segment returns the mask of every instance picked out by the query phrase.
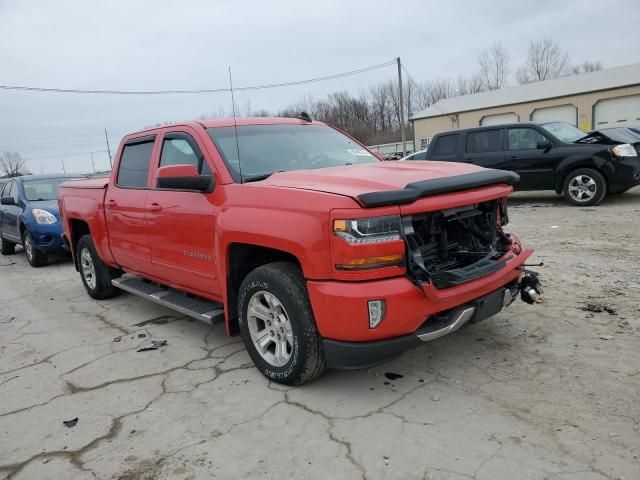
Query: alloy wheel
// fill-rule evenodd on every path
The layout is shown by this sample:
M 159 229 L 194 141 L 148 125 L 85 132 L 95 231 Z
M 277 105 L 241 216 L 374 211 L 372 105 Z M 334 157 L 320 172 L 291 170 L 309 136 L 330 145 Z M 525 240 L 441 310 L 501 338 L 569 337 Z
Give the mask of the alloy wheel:
M 87 248 L 83 248 L 80 253 L 80 262 L 82 274 L 85 281 L 88 286 L 92 290 L 96 288 L 96 277 L 95 268 L 91 254 Z
M 284 307 L 277 297 L 267 291 L 259 291 L 252 296 L 248 304 L 247 315 L 247 324 L 250 335 L 256 350 L 266 362 L 275 367 L 282 367 L 288 363 L 293 352 L 294 339 L 290 320 Z
M 573 199 L 578 202 L 587 202 L 593 199 L 597 193 L 597 185 L 594 179 L 587 175 L 578 175 L 570 180 L 568 188 L 568 192 Z

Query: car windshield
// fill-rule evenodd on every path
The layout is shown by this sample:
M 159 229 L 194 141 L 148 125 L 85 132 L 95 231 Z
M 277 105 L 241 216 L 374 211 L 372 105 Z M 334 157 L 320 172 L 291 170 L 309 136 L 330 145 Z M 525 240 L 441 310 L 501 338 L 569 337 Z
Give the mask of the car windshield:
M 26 200 L 31 201 L 45 201 L 57 199 L 57 196 L 60 184 L 73 179 L 72 177 L 64 177 L 60 178 L 41 179 L 31 180 L 27 180 L 23 182 L 23 186 Z
M 225 127 L 209 128 L 208 133 L 221 153 L 235 181 L 245 181 L 258 180 L 276 172 L 304 169 L 314 169 L 334 166 L 376 162 L 378 159 L 356 142 L 333 128 L 324 125 L 310 124 L 277 124 L 273 125 L 253 125 L 237 127 L 237 144 L 234 127 Z M 240 155 L 240 162 L 238 158 L 238 150 Z
M 582 138 L 586 135 L 583 131 L 567 123 L 563 122 L 555 122 L 551 123 L 542 124 L 542 128 L 563 142 L 570 143 L 574 142 Z

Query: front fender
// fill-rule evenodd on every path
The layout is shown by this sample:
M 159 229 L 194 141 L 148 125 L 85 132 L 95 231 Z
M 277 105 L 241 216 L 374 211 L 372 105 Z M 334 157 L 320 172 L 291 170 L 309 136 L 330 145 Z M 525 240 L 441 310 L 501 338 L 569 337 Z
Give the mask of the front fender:
M 579 168 L 589 168 L 597 170 L 602 173 L 607 181 L 614 171 L 611 154 L 609 149 L 587 156 L 581 155 L 573 155 L 562 160 L 558 165 L 555 176 L 554 185 L 556 193 L 561 193 L 564 181 L 568 173 Z

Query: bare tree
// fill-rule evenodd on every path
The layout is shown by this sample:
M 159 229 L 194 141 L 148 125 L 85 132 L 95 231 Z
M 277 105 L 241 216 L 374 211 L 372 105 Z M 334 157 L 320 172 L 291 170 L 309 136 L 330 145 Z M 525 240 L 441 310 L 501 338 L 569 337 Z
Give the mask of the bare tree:
M 562 51 L 560 48 L 551 38 L 547 37 L 537 41 L 531 41 L 528 48 L 527 57 L 524 66 L 519 69 L 516 75 L 516 80 L 521 84 L 547 80 L 560 77 L 566 75 L 569 69 L 569 58 L 567 53 Z
M 458 76 L 456 80 L 455 92 L 454 93 L 458 96 L 476 93 L 480 92 L 484 90 L 483 80 L 481 75 L 478 73 L 469 77 L 465 77 L 461 75 Z
M 484 83 L 484 87 L 488 90 L 493 90 L 501 88 L 506 85 L 509 76 L 510 68 L 510 56 L 508 50 L 503 46 L 501 42 L 497 41 L 489 48 L 484 50 L 479 57 L 478 61 L 480 68 L 480 74 Z
M 23 175 L 27 175 L 31 173 L 26 165 L 26 162 L 18 152 L 4 152 L 0 157 L 0 170 L 5 178 L 15 177 Z
M 570 70 L 572 74 L 576 75 L 579 74 L 591 72 L 601 70 L 603 69 L 603 64 L 599 61 L 592 62 L 590 61 L 585 61 L 579 64 L 572 66 Z

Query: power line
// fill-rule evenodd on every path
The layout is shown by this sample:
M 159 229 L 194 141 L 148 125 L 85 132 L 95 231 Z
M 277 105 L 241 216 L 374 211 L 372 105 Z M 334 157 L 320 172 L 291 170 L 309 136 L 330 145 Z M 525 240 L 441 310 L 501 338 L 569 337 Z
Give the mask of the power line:
M 177 94 L 194 94 L 230 92 L 229 88 L 200 89 L 190 90 L 93 90 L 69 88 L 58 88 L 38 87 L 11 85 L 0 85 L 0 89 L 5 90 L 37 92 L 53 93 L 94 94 L 125 95 L 154 95 Z M 236 91 L 248 91 L 300 85 L 351 76 L 386 67 L 395 64 L 395 59 L 384 63 L 363 68 L 346 72 L 303 80 L 261 85 L 239 87 L 234 89 Z
M 71 147 L 69 148 L 78 147 L 87 147 L 99 145 L 103 145 L 106 143 L 103 141 L 101 142 L 97 142 L 77 144 L 37 144 L 34 146 L 27 146 L 23 147 L 12 145 L 14 146 L 0 145 L 0 150 L 16 150 L 22 152 L 22 151 L 47 149 L 49 150 L 58 148 L 62 147 L 63 148 Z

